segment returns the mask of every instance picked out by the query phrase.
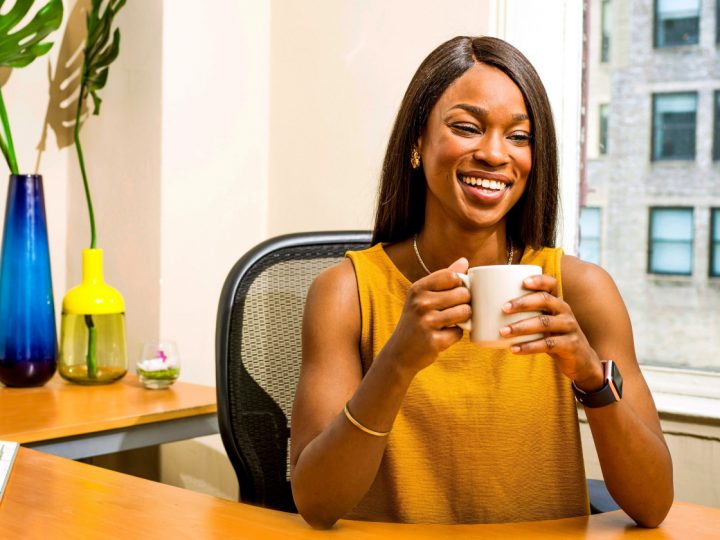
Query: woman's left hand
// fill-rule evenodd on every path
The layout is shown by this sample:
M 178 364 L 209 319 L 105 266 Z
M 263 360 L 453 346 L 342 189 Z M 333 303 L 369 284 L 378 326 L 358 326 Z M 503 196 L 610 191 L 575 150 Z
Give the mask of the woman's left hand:
M 579 388 L 590 391 L 600 388 L 603 383 L 602 366 L 596 353 L 590 345 L 569 305 L 557 295 L 557 280 L 550 275 L 537 275 L 525 279 L 522 286 L 532 292 L 507 302 L 503 307 L 503 311 L 507 314 L 532 311 L 539 312 L 538 316 L 516 322 L 502 328 L 500 332 L 503 337 L 510 337 L 540 333 L 545 336 L 541 339 L 512 345 L 511 350 L 514 354 L 525 354 L 546 353 L 556 360 L 558 367 L 564 375 L 574 381 Z

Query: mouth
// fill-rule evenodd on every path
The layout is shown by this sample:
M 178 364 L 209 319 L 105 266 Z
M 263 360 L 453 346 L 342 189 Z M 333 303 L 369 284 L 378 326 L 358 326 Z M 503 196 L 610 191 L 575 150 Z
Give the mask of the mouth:
M 511 182 L 483 177 L 463 175 L 458 174 L 458 179 L 461 183 L 483 193 L 490 195 L 496 195 L 501 193 L 510 188 Z

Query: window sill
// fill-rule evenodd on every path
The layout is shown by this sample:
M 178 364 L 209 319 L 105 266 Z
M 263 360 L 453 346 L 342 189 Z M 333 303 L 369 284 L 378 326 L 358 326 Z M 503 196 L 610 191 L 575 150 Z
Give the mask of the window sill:
M 651 390 L 661 417 L 676 420 L 683 419 L 697 423 L 711 424 L 720 426 L 720 373 L 653 366 L 642 366 L 641 370 Z
M 720 373 L 651 366 L 640 366 L 643 374 L 650 388 L 665 433 L 720 441 Z M 587 421 L 582 406 L 578 404 L 581 423 Z

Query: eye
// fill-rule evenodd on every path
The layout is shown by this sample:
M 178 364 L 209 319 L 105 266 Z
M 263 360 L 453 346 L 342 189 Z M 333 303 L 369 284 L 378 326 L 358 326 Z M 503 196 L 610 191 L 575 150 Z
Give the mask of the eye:
M 458 132 L 462 135 L 473 135 L 482 133 L 481 129 L 477 126 L 471 123 L 455 123 L 450 126 L 452 130 Z
M 524 132 L 512 132 L 507 138 L 516 144 L 523 146 L 529 144 L 533 138 L 531 134 Z

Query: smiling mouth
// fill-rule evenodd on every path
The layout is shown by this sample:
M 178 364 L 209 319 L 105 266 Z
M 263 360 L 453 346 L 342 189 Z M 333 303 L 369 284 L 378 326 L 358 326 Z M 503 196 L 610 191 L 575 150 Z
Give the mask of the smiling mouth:
M 465 184 L 489 193 L 495 193 L 503 191 L 509 188 L 509 184 L 501 181 L 484 178 L 480 178 L 471 176 L 465 176 L 459 175 L 458 177 L 461 182 Z

